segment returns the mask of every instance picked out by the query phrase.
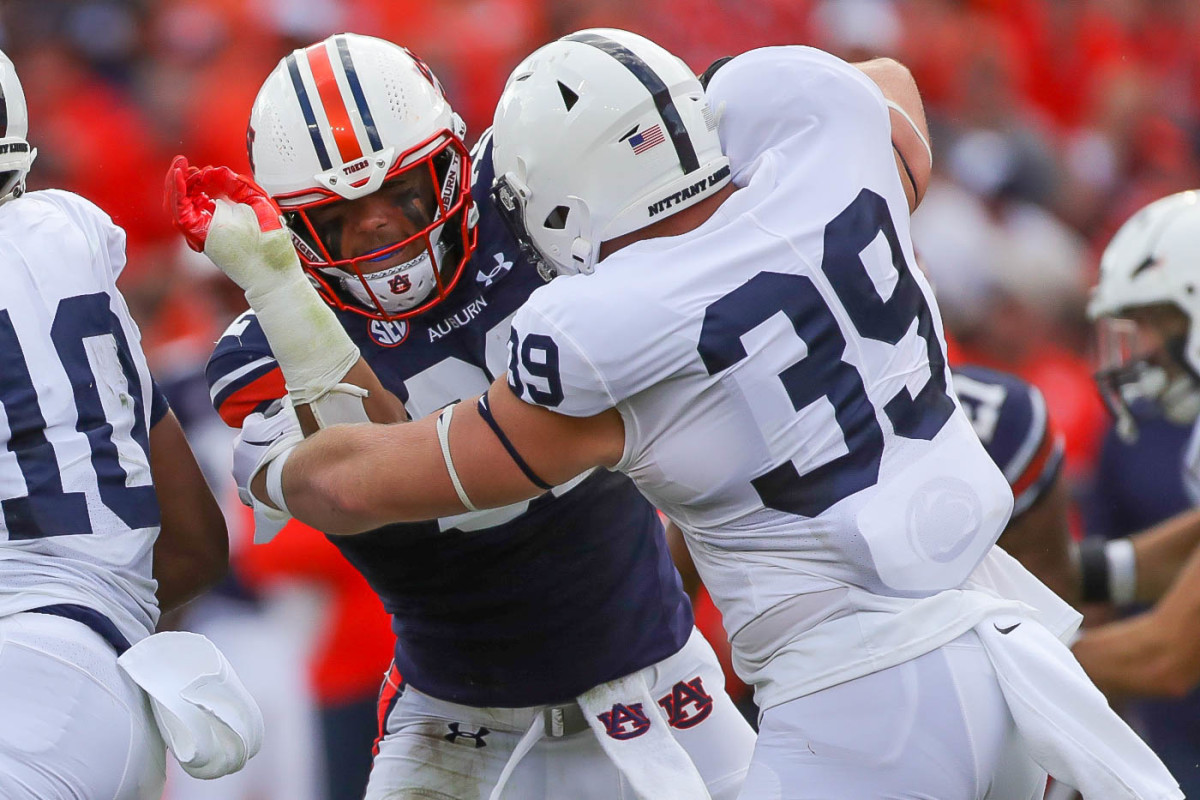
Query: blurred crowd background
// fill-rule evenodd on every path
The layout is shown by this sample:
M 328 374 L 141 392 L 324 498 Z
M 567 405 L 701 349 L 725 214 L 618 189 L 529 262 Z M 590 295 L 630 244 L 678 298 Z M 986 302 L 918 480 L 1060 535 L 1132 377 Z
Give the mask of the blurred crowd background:
M 549 39 L 582 27 L 617 26 L 647 35 L 676 52 L 699 72 L 717 57 L 768 44 L 811 43 L 851 60 L 888 54 L 910 66 L 923 93 L 935 149 L 935 182 L 914 220 L 914 241 L 938 294 L 956 358 L 1017 372 L 1043 389 L 1054 422 L 1066 436 L 1076 536 L 1130 533 L 1184 506 L 1176 460 L 1188 432 L 1152 421 L 1135 447 L 1117 441 L 1093 385 L 1086 300 L 1106 238 L 1137 208 L 1159 196 L 1197 185 L 1200 162 L 1200 3 L 1192 0 L 668 0 L 10 0 L 0 3 L 0 45 L 16 62 L 28 98 L 31 142 L 39 149 L 30 188 L 59 187 L 83 193 L 129 232 L 129 265 L 120 283 L 142 328 L 147 356 L 227 503 L 234 539 L 234 573 L 220 591 L 192 605 L 176 623 L 203 630 L 222 645 L 264 705 L 275 735 L 248 773 L 211 784 L 174 779 L 169 797 L 332 799 L 361 773 L 373 733 L 373 699 L 392 647 L 384 613 L 360 579 L 319 536 L 296 534 L 266 548 L 249 549 L 247 523 L 228 477 L 230 433 L 211 410 L 201 372 L 213 342 L 244 303 L 235 287 L 182 245 L 162 208 L 162 177 L 173 154 L 248 170 L 244 130 L 259 83 L 286 52 L 342 29 L 381 36 L 405 45 L 430 64 L 468 124 L 470 144 L 486 128 L 505 78 L 521 57 Z M 1131 706 L 1130 713 L 1188 789 L 1200 773 L 1200 714 L 1186 701 Z

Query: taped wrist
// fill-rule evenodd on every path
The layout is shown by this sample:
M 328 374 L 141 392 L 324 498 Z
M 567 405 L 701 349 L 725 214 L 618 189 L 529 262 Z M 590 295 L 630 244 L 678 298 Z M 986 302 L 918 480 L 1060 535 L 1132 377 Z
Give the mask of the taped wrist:
M 290 517 L 291 513 L 286 504 L 284 497 L 282 483 L 282 473 L 285 465 L 294 450 L 289 448 L 267 466 L 265 479 L 268 498 L 274 506 Z
M 348 424 L 367 423 L 371 421 L 365 408 L 364 401 L 369 395 L 368 390 L 353 384 L 339 383 L 326 393 L 311 402 L 309 407 L 318 426 L 323 429 L 338 424 Z
M 360 357 L 360 353 L 331 310 L 317 294 L 301 270 L 285 275 L 277 275 L 277 280 L 269 287 L 246 290 L 247 299 L 255 313 L 283 374 L 294 405 L 311 404 L 335 389 Z
M 1123 606 L 1134 602 L 1136 594 L 1136 561 L 1133 544 L 1127 537 L 1106 541 L 1099 537 L 1087 537 L 1080 543 L 1078 552 L 1081 577 L 1081 598 L 1083 602 L 1100 602 Z

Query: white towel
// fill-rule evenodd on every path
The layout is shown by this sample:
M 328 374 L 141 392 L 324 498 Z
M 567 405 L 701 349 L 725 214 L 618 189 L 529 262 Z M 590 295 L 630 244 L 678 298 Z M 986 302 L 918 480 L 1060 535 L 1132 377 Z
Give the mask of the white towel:
M 1026 615 L 999 614 L 985 620 L 974 627 L 994 667 L 1003 694 L 1018 729 L 1033 760 L 1055 778 L 1077 788 L 1086 800 L 1175 800 L 1184 796 L 1175 780 L 1148 746 L 1112 711 L 1103 695 L 1091 682 L 1065 645 L 1035 620 Z
M 143 639 L 119 657 L 118 664 L 149 696 L 156 722 L 170 751 L 189 774 L 197 778 L 212 779 L 240 770 L 261 747 L 265 729 L 261 712 L 225 657 L 210 640 L 199 634 L 169 631 L 156 634 Z
M 703 780 L 690 757 L 672 735 L 668 724 L 651 695 L 642 672 L 637 672 L 622 678 L 594 687 L 578 697 L 577 701 L 604 750 L 633 788 L 636 797 L 645 800 L 709 800 L 710 796 Z M 613 737 L 603 719 L 609 719 L 622 734 L 643 731 L 630 738 L 622 739 Z M 617 719 L 601 716 L 612 714 L 615 708 L 621 716 Z M 627 718 L 622 709 L 629 709 Z

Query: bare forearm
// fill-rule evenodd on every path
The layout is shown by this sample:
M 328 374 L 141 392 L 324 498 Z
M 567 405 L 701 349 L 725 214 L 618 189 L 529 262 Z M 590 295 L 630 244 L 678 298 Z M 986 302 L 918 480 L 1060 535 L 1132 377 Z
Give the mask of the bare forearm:
M 391 426 L 365 425 L 340 426 L 317 432 L 296 448 L 283 470 L 283 492 L 289 510 L 295 518 L 329 534 L 353 534 L 394 522 L 430 519 L 463 511 L 441 461 L 440 451 L 420 446 L 420 436 L 404 436 L 411 427 L 418 435 L 424 423 Z
M 616 410 L 587 418 L 571 418 L 522 403 L 501 382 L 488 391 L 495 422 L 528 463 L 522 469 L 499 437 L 480 414 L 475 400 L 457 404 L 446 441 L 460 485 L 455 487 L 438 432 L 438 414 L 410 423 L 387 425 L 340 425 L 317 432 L 295 448 L 282 469 L 282 494 L 291 515 L 329 534 L 352 534 L 390 523 L 433 519 L 476 509 L 492 509 L 539 496 L 548 484 L 555 487 L 593 467 L 617 462 L 624 444 L 623 424 Z M 257 498 L 267 498 L 267 469 L 252 481 L 252 490 Z M 528 469 L 541 478 L 532 481 Z
M 227 563 L 211 568 L 198 568 L 196 560 L 180 554 L 156 551 L 154 561 L 153 575 L 158 584 L 156 595 L 161 612 L 167 613 L 191 601 L 212 587 L 227 571 Z
M 1151 612 L 1133 618 L 1107 624 L 1087 631 L 1073 648 L 1074 655 L 1091 679 L 1107 695 L 1178 697 L 1190 691 L 1200 679 L 1200 659 L 1192 640 L 1197 639 L 1190 627 L 1180 631 Z
M 1101 688 L 1109 692 L 1163 696 L 1182 696 L 1200 683 L 1200 636 L 1196 636 L 1196 621 L 1200 619 L 1200 553 L 1190 559 L 1170 589 L 1151 611 L 1133 618 L 1098 627 L 1086 633 L 1075 648 L 1076 657 Z
M 161 517 L 161 528 L 153 550 L 153 575 L 158 584 L 156 595 L 161 609 L 165 612 L 189 601 L 219 581 L 228 568 L 228 537 L 224 518 L 187 443 L 182 430 L 173 412 L 169 412 L 150 432 L 151 466 Z
M 1200 509 L 1195 509 L 1176 516 L 1149 530 L 1131 537 L 1136 558 L 1137 582 L 1136 596 L 1139 602 L 1153 602 L 1165 594 L 1179 575 L 1185 564 L 1195 576 L 1192 580 L 1200 581 L 1200 565 L 1192 565 L 1190 561 L 1200 540 Z

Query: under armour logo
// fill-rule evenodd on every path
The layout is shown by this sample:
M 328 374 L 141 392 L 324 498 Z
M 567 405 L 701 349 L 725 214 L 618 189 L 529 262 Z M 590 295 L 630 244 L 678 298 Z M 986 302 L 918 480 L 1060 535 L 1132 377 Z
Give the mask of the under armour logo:
M 451 743 L 458 743 L 459 739 L 469 740 L 474 748 L 478 749 L 487 746 L 484 737 L 491 731 L 485 727 L 480 727 L 476 732 L 464 731 L 460 731 L 460 723 L 455 722 L 447 724 L 451 732 L 443 737 Z
M 397 295 L 405 293 L 411 289 L 412 285 L 411 279 L 406 275 L 397 275 L 391 278 L 388 283 L 389 288 L 392 293 Z
M 494 254 L 496 265 L 489 272 L 479 271 L 476 277 L 477 282 L 482 283 L 485 287 L 489 287 L 500 277 L 507 273 L 513 267 L 513 262 L 505 260 L 503 252 Z
M 598 717 L 605 727 L 607 735 L 615 739 L 624 740 L 635 738 L 647 732 L 651 724 L 644 711 L 641 703 L 627 705 L 618 703 L 613 706 L 611 711 L 600 713 Z
M 705 691 L 700 676 L 687 681 L 676 682 L 670 693 L 657 700 L 658 704 L 666 712 L 670 726 L 679 729 L 687 729 L 699 724 L 710 715 L 713 709 L 713 698 Z

